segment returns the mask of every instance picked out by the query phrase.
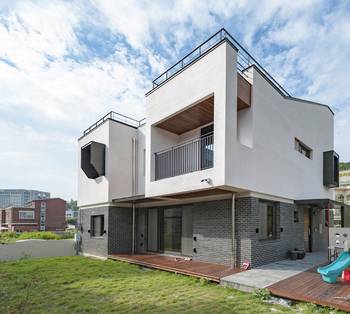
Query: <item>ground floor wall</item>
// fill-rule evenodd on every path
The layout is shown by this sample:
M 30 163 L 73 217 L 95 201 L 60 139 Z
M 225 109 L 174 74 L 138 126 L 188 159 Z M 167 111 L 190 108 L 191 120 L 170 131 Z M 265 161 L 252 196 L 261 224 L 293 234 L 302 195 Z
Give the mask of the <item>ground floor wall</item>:
M 278 202 L 276 204 L 277 211 L 276 214 L 276 237 L 273 239 L 259 239 L 259 232 L 260 223 L 259 218 L 259 198 L 248 197 L 246 198 L 238 198 L 236 201 L 236 222 L 237 256 L 237 264 L 241 266 L 243 262 L 249 262 L 253 268 L 255 267 L 280 260 L 287 258 L 287 251 L 296 248 L 304 248 L 303 231 L 303 216 L 302 209 L 298 208 L 293 204 Z M 293 213 L 297 211 L 297 216 Z M 298 217 L 297 221 L 294 217 Z
M 110 206 L 106 206 L 104 207 L 99 207 L 80 210 L 80 221 L 82 241 L 81 249 L 83 253 L 105 257 L 109 254 L 127 253 L 131 253 L 132 247 L 132 208 L 121 208 Z M 103 234 L 100 236 L 92 236 L 92 216 L 103 216 L 104 224 Z
M 263 240 L 259 237 L 260 217 L 259 205 L 262 200 L 252 197 L 245 197 L 235 199 L 235 243 L 233 242 L 232 229 L 232 199 L 220 200 L 181 205 L 183 216 L 182 228 L 186 230 L 186 234 L 182 234 L 182 252 L 176 253 L 189 256 L 195 260 L 230 265 L 235 261 L 237 266 L 241 266 L 243 262 L 249 262 L 254 267 L 284 259 L 286 258 L 288 250 L 304 247 L 304 238 L 303 209 L 291 203 L 275 202 L 276 210 L 276 238 Z M 81 209 L 82 243 L 82 251 L 89 254 L 103 256 L 110 254 L 131 253 L 132 247 L 132 208 L 105 207 Z M 165 207 L 153 208 L 135 208 L 135 252 L 141 253 L 148 252 L 162 252 L 158 241 L 161 228 L 154 214 Z M 92 237 L 89 231 L 91 227 L 91 219 L 92 215 L 105 215 L 105 233 L 100 237 Z M 315 248 L 322 249 L 326 248 L 326 237 L 323 232 L 321 237 L 315 237 Z M 315 219 L 315 227 L 322 228 L 322 216 L 320 221 Z M 184 225 L 185 218 L 188 223 Z
M 108 224 L 104 223 L 104 230 L 107 231 L 102 236 L 98 237 L 91 237 L 91 217 L 95 215 L 103 215 L 104 219 L 104 222 L 108 222 L 109 210 L 109 206 L 104 206 L 106 207 L 101 207 L 85 209 L 81 209 L 79 218 L 80 222 L 81 242 L 81 251 L 84 253 L 96 256 L 107 257 L 108 253 L 108 234 L 109 228 Z

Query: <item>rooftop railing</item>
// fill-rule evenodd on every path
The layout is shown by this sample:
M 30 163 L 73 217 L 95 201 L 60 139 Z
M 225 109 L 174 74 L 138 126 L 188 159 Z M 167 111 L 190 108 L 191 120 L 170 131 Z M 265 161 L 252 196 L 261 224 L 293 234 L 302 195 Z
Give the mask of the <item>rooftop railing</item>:
M 268 73 L 232 36 L 223 28 L 193 50 L 183 58 L 160 75 L 152 81 L 153 84 L 151 92 L 158 87 L 195 61 L 210 50 L 221 43 L 222 41 L 226 40 L 234 46 L 238 50 L 237 59 L 237 68 L 239 72 L 243 74 L 244 70 L 254 64 L 263 74 L 266 78 L 270 80 L 273 85 L 278 89 L 280 93 L 287 97 L 291 97 L 291 95 Z
M 137 128 L 144 124 L 145 122 L 145 118 L 141 120 L 137 120 L 124 115 L 113 111 L 110 111 L 110 112 L 96 122 L 88 128 L 83 132 L 83 136 L 84 136 L 89 133 L 107 120 L 110 119 L 114 121 L 120 122 L 129 126 Z

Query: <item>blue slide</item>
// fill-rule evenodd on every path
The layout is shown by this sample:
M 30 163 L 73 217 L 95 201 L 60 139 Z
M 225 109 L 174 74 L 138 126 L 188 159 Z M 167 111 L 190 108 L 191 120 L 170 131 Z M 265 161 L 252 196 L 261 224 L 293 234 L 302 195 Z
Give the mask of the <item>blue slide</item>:
M 322 275 L 322 278 L 325 282 L 330 283 L 336 283 L 337 279 L 337 277 L 341 275 L 343 270 L 349 267 L 350 265 L 350 253 L 348 252 L 342 252 L 338 258 L 333 262 L 326 266 L 320 267 L 316 270 Z

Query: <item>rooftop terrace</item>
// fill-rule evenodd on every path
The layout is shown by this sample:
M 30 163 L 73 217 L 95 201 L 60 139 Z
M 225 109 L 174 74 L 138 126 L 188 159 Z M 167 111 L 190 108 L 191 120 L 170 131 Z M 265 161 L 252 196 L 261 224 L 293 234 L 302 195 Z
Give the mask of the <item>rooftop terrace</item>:
M 292 97 L 269 73 L 237 42 L 232 35 L 223 28 L 222 28 L 208 39 L 197 47 L 175 64 L 169 68 L 152 81 L 152 88 L 146 95 L 151 93 L 170 79 L 183 70 L 207 53 L 219 45 L 225 40 L 237 50 L 237 68 L 238 72 L 244 75 L 243 71 L 253 65 L 257 67 L 260 71 L 273 85 L 284 97 Z

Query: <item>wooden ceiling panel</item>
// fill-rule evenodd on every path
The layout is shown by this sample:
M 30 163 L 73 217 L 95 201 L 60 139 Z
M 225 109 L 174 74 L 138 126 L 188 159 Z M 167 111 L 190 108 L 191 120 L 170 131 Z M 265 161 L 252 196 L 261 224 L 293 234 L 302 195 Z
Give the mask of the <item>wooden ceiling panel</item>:
M 212 96 L 189 108 L 166 120 L 156 125 L 158 127 L 179 135 L 186 132 L 194 129 L 214 121 L 214 96 Z

